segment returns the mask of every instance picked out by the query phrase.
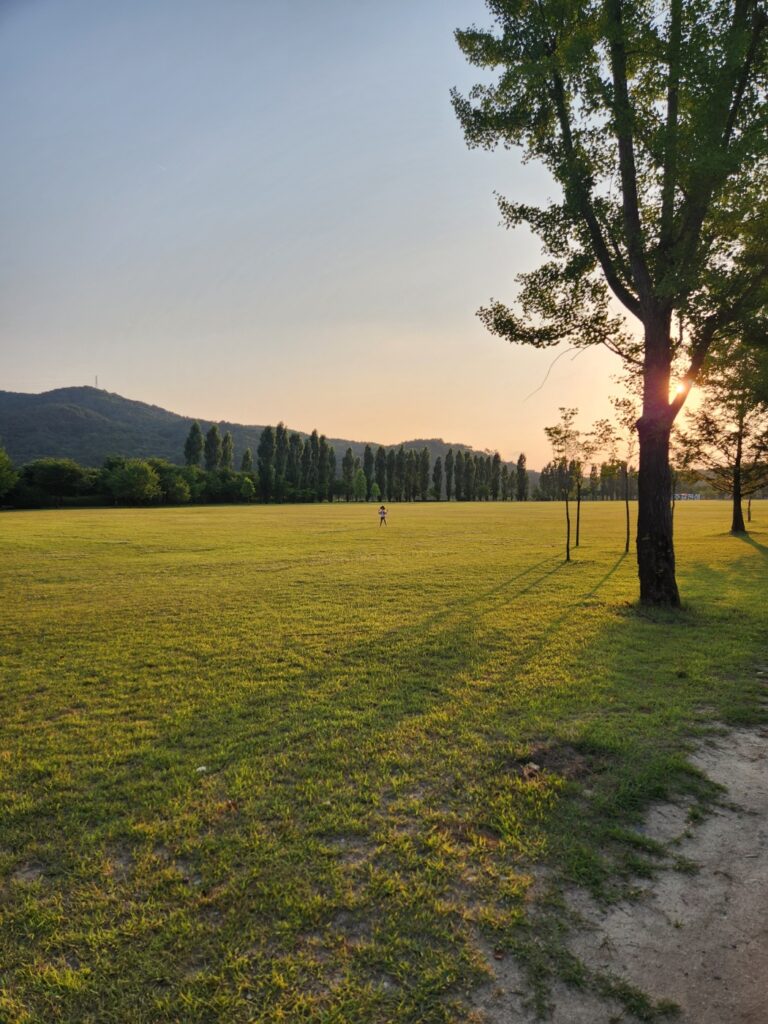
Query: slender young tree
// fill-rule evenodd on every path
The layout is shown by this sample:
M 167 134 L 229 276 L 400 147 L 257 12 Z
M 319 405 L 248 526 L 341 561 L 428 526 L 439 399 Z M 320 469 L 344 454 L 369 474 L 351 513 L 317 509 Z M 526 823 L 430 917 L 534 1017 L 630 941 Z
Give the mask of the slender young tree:
M 452 448 L 447 451 L 445 462 L 445 476 L 446 500 L 450 501 L 453 495 L 454 467 L 454 456 Z
M 561 418 L 560 423 L 554 426 L 545 428 L 545 433 L 550 442 L 559 472 L 559 496 L 565 501 L 566 531 L 566 561 L 571 562 L 571 524 L 569 500 L 573 483 L 571 467 L 576 463 L 573 457 L 578 448 L 579 438 L 574 423 L 578 410 L 573 408 L 560 407 Z
M 215 471 L 221 466 L 222 454 L 222 441 L 218 426 L 214 423 L 205 435 L 204 451 L 205 465 L 206 470 L 211 471 Z
M 469 145 L 522 147 L 526 159 L 542 161 L 562 192 L 562 200 L 540 207 L 500 200 L 502 215 L 510 228 L 525 223 L 542 239 L 548 262 L 520 279 L 519 311 L 494 303 L 480 314 L 491 330 L 513 342 L 546 347 L 565 341 L 574 345 L 605 344 L 641 370 L 643 382 L 642 412 L 637 424 L 639 445 L 637 557 L 641 602 L 678 607 L 670 498 L 669 442 L 672 425 L 713 341 L 764 303 L 768 261 L 768 206 L 765 199 L 765 169 L 768 150 L 768 21 L 763 0 L 666 0 L 642 6 L 627 0 L 543 0 L 529 5 L 517 0 L 486 0 L 495 24 L 491 31 L 471 28 L 457 33 L 458 44 L 474 66 L 499 72 L 496 83 L 475 87 L 466 98 L 454 91 L 454 106 Z M 687 368 L 679 391 L 671 395 L 671 367 L 675 352 L 686 355 Z M 626 328 L 625 316 L 640 322 L 641 342 Z M 609 305 L 609 292 L 626 312 L 618 317 Z
M 253 470 L 253 458 L 251 449 L 248 446 L 243 453 L 241 461 L 241 472 L 250 474 Z
M 231 432 L 227 431 L 224 435 L 222 442 L 221 468 L 228 470 L 232 470 L 234 466 L 234 442 Z
M 185 442 L 184 450 L 185 464 L 188 466 L 199 466 L 202 458 L 204 447 L 204 440 L 202 432 L 198 422 L 194 421 L 191 426 L 189 433 Z

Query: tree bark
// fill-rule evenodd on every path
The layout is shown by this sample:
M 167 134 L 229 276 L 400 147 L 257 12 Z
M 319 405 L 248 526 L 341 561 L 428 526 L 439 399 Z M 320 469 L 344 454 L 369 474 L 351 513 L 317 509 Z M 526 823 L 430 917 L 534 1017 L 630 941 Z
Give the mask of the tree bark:
M 741 472 L 742 450 L 742 435 L 743 425 L 740 420 L 739 427 L 739 432 L 737 440 L 737 446 L 734 460 L 733 479 L 733 503 L 731 533 L 746 533 L 742 507 L 742 487 Z
M 575 546 L 579 548 L 580 538 L 580 515 L 581 493 L 581 484 L 577 481 L 577 506 L 576 523 Z
M 669 462 L 669 443 L 673 416 L 669 404 L 670 351 L 668 318 L 660 317 L 646 323 L 646 356 L 644 366 L 643 414 L 637 424 L 639 441 L 637 553 L 641 603 L 655 606 L 680 607 L 680 599 L 676 581 L 671 502 L 671 474 Z
M 569 505 L 568 495 L 566 491 L 565 494 L 566 530 L 566 561 L 570 563 L 570 545 L 571 525 Z
M 630 549 L 630 520 L 629 497 L 629 477 L 628 464 L 624 463 L 624 488 L 626 529 L 625 536 L 625 554 L 628 554 Z

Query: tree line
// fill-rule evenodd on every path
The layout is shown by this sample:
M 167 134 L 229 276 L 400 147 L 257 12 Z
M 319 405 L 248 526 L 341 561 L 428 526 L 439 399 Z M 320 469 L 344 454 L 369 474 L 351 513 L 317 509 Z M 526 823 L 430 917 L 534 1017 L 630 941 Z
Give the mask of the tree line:
M 163 504 L 255 502 L 390 501 L 524 501 L 529 499 L 529 481 L 525 454 L 521 454 L 514 467 L 502 462 L 500 455 L 449 449 L 445 457 L 432 458 L 428 448 L 412 449 L 366 445 L 361 459 L 349 447 L 339 461 L 334 448 L 316 429 L 306 438 L 280 424 L 263 429 L 255 453 L 248 447 L 237 458 L 231 432 L 222 434 L 215 424 L 205 434 L 194 421 L 184 444 L 182 466 L 157 458 L 109 457 L 101 468 L 83 467 L 71 459 L 41 458 L 16 469 L 0 447 L 0 500 L 13 507 L 35 507 L 67 504 Z

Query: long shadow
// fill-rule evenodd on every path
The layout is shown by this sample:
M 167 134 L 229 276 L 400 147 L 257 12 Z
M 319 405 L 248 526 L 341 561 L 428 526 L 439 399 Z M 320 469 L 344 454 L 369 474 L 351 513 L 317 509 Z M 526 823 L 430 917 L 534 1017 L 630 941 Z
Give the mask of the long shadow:
M 740 534 L 732 534 L 735 538 L 752 547 L 761 553 L 764 557 L 768 558 L 768 546 L 762 544 L 755 540 L 749 533 Z

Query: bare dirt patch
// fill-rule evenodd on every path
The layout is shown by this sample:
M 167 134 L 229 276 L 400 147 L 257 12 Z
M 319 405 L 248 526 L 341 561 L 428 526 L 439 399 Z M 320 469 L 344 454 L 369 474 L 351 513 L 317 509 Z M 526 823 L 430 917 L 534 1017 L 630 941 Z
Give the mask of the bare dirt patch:
M 572 951 L 591 969 L 641 989 L 656 1004 L 669 1000 L 680 1007 L 679 1024 L 764 1024 L 768 1019 L 768 728 L 731 731 L 702 749 L 692 760 L 711 779 L 727 788 L 722 800 L 701 824 L 690 825 L 685 805 L 658 805 L 649 814 L 643 831 L 698 867 L 694 875 L 668 870 L 655 879 L 639 883 L 639 899 L 603 910 L 581 892 L 569 893 L 569 902 L 584 922 L 570 943 Z M 522 977 L 516 965 L 507 958 L 501 963 L 488 962 L 495 977 L 474 1003 L 479 1019 L 494 1024 L 511 1021 L 528 1024 L 537 1018 L 525 1005 Z M 617 1004 L 558 984 L 552 993 L 552 1024 L 611 1024 L 635 1019 Z

